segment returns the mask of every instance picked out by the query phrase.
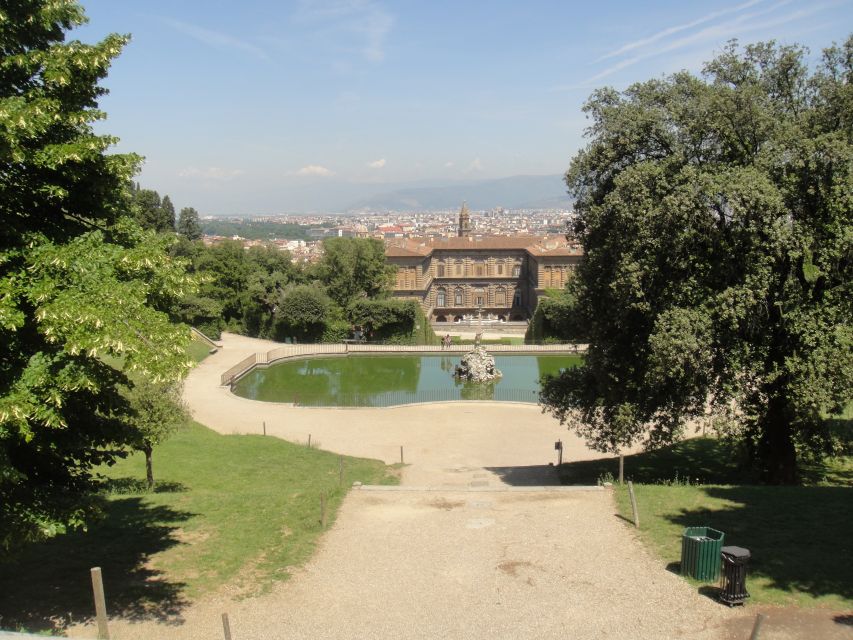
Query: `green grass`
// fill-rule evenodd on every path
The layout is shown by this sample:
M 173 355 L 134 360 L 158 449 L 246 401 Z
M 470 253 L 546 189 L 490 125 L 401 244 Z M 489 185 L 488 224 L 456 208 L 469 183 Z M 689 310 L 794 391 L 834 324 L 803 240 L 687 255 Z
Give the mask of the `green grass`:
M 85 532 L 74 532 L 31 547 L 0 572 L 0 623 L 5 628 L 47 629 L 92 615 L 89 567 L 102 566 L 110 611 L 132 619 L 153 616 L 175 618 L 189 601 L 227 584 L 245 595 L 261 592 L 276 580 L 284 579 L 313 553 L 320 535 L 320 494 L 327 494 L 330 524 L 346 492 L 339 488 L 339 456 L 265 436 L 223 436 L 194 423 L 154 451 L 155 493 L 144 492 L 144 459 L 136 454 L 104 471 L 103 519 Z M 344 488 L 357 480 L 366 484 L 396 483 L 394 471 L 378 461 L 344 457 Z
M 524 338 L 520 336 L 518 337 L 505 337 L 493 339 L 485 339 L 481 340 L 481 344 L 488 345 L 492 344 L 499 345 L 519 345 L 524 344 Z M 451 336 L 451 343 L 457 345 L 468 344 L 472 345 L 476 343 L 474 339 L 464 338 L 464 339 L 459 336 Z
M 710 526 L 726 533 L 725 544 L 746 547 L 752 552 L 748 585 L 753 603 L 849 609 L 853 606 L 853 573 L 850 569 L 850 559 L 853 555 L 853 508 L 853 457 L 844 457 L 811 465 L 802 471 L 807 484 L 790 488 L 747 484 L 752 479 L 742 469 L 737 451 L 712 438 L 697 438 L 657 451 L 625 457 L 625 480 L 633 480 L 639 509 L 641 539 L 656 552 L 668 569 L 679 572 L 682 529 L 688 526 Z M 618 476 L 618 458 L 563 464 L 561 474 L 565 483 L 588 483 L 611 474 Z M 627 489 L 616 485 L 614 490 L 620 516 L 626 521 L 633 521 Z M 690 580 L 692 584 L 704 591 L 713 592 L 713 586 Z
M 194 362 L 199 363 L 205 359 L 210 353 L 211 347 L 206 343 L 194 338 L 190 343 L 188 350 L 188 354 Z

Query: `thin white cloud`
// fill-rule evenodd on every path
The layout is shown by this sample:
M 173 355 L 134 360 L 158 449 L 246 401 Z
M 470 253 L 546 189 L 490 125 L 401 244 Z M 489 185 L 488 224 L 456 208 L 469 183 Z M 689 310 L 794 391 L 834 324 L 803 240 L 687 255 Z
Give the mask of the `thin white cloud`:
M 765 1 L 766 0 L 749 0 L 749 1 L 739 5 L 725 9 L 716 11 L 709 13 L 702 17 L 684 24 L 672 26 L 656 33 L 649 37 L 628 43 L 598 58 L 596 62 L 619 56 L 632 50 L 652 44 L 662 39 L 680 32 L 700 25 L 725 15 L 738 12 Z
M 451 168 L 454 166 L 454 162 L 453 161 L 449 161 L 444 164 L 445 169 L 446 168 Z
M 293 18 L 298 22 L 314 26 L 326 42 L 338 48 L 348 37 L 355 40 L 354 48 L 367 60 L 373 62 L 383 61 L 385 54 L 385 40 L 394 23 L 394 19 L 376 0 L 301 0 L 299 8 Z
M 335 175 L 333 171 L 321 165 L 307 165 L 296 171 L 294 175 L 299 176 L 315 176 L 326 177 Z
M 215 48 L 236 50 L 266 61 L 268 57 L 264 50 L 257 46 L 233 36 L 196 25 L 168 18 L 162 18 L 162 22 L 171 28 L 199 42 Z
M 382 158 L 369 163 L 368 162 L 368 167 L 374 169 L 380 169 L 385 167 L 386 163 L 386 159 Z
M 802 19 L 826 9 L 831 4 L 815 5 L 807 9 L 802 9 L 768 19 L 764 16 L 786 5 L 790 4 L 791 0 L 784 0 L 765 9 L 742 15 L 730 21 L 707 27 L 692 34 L 682 37 L 663 45 L 625 59 L 584 80 L 580 85 L 592 85 L 613 74 L 646 59 L 655 57 L 697 44 L 718 44 L 721 39 L 728 39 L 754 31 L 763 30 Z
M 206 180 L 227 181 L 231 180 L 245 173 L 245 171 L 238 169 L 227 169 L 219 167 L 210 167 L 202 168 L 191 166 L 177 172 L 179 177 L 197 178 Z

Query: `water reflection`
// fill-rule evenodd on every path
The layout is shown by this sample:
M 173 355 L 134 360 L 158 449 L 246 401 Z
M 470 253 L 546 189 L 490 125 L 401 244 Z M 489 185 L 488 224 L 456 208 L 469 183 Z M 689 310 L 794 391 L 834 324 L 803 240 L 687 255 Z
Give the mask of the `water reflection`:
M 578 356 L 518 356 L 496 355 L 496 365 L 503 373 L 503 377 L 491 383 L 481 384 L 457 381 L 452 374 L 462 355 L 418 355 L 326 357 L 285 361 L 265 369 L 257 369 L 237 382 L 233 391 L 240 396 L 264 401 L 289 402 L 311 406 L 386 406 L 411 403 L 450 400 L 487 400 L 537 402 L 540 375 L 580 364 Z

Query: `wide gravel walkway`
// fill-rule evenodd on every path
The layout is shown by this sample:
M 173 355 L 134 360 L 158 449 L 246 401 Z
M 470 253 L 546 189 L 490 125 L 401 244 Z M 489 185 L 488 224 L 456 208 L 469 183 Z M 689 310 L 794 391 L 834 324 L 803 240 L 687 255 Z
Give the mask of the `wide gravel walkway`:
M 309 435 L 325 450 L 397 462 L 403 444 L 407 463 L 402 486 L 393 490 L 355 489 L 350 494 L 313 559 L 289 581 L 276 585 L 268 595 L 242 600 L 225 589 L 188 607 L 183 626 L 112 622 L 113 637 L 119 640 L 142 638 L 185 639 L 222 638 L 221 613 L 229 613 L 234 640 L 291 639 L 501 639 L 506 638 L 727 640 L 726 623 L 734 614 L 705 597 L 646 553 L 631 529 L 617 516 L 610 490 L 532 489 L 529 485 L 553 484 L 554 440 L 564 440 L 566 460 L 598 457 L 535 406 L 494 403 L 452 403 L 381 409 L 315 409 L 256 402 L 239 398 L 219 386 L 219 373 L 252 352 L 274 348 L 273 344 L 226 334 L 223 348 L 191 373 L 184 394 L 197 420 L 222 433 L 260 433 L 265 420 L 268 434 L 303 443 Z

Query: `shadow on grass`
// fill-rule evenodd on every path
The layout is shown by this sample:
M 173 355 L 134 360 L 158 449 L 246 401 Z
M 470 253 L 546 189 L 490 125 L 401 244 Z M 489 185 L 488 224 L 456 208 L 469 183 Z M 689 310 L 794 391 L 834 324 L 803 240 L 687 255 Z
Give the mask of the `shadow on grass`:
M 719 439 L 709 438 L 693 438 L 657 450 L 624 456 L 624 478 L 636 483 L 659 484 L 689 480 L 693 484 L 729 484 L 746 482 L 752 479 L 744 469 L 743 454 L 736 448 Z M 562 484 L 596 484 L 599 479 L 618 479 L 619 456 L 564 463 L 559 469 Z
M 0 567 L 0 627 L 8 629 L 24 628 L 34 632 L 59 630 L 71 624 L 90 620 L 94 614 L 90 569 L 98 565 L 102 568 L 108 613 L 133 620 L 154 619 L 175 623 L 181 622 L 180 614 L 187 602 L 183 596 L 184 583 L 169 581 L 148 563 L 150 556 L 179 544 L 174 534 L 178 525 L 193 515 L 166 507 L 146 504 L 144 498 L 127 496 L 104 501 L 104 518 L 90 527 L 88 532 L 74 532 L 28 547 L 19 555 Z
M 102 491 L 107 494 L 117 495 L 130 494 L 138 494 L 148 492 L 147 481 L 138 478 L 128 477 L 121 477 L 119 478 L 105 478 L 101 483 Z M 153 493 L 177 493 L 186 491 L 187 487 L 181 483 L 177 482 L 157 482 L 154 487 Z
M 751 551 L 749 574 L 766 577 L 773 588 L 788 592 L 801 591 L 815 596 L 836 595 L 853 600 L 853 573 L 850 569 L 849 559 L 853 551 L 850 534 L 853 529 L 853 512 L 850 508 L 853 491 L 847 487 L 710 486 L 697 488 L 709 497 L 727 501 L 732 506 L 710 509 L 703 508 L 687 509 L 665 517 L 672 522 L 684 527 L 707 522 L 726 533 L 725 544 L 746 547 Z
M 502 481 L 511 486 L 557 486 L 561 484 L 555 467 L 551 465 L 531 465 L 529 466 L 505 467 L 487 467 L 486 469 L 496 474 Z

